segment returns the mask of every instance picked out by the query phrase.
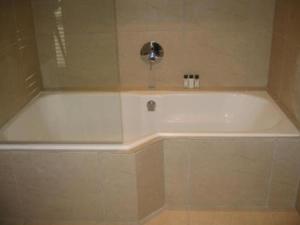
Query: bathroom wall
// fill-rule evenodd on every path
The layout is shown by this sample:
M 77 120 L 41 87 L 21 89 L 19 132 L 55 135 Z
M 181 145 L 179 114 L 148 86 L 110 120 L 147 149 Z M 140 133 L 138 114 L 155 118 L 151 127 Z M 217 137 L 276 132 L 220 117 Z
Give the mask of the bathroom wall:
M 273 39 L 269 79 L 269 88 L 270 92 L 278 101 L 291 115 L 295 120 L 296 124 L 300 127 L 300 28 L 300 2 L 297 0 L 277 0 Z
M 37 56 L 31 7 L 30 0 L 10 0 L 8 1 L 0 1 L 0 25 L 1 29 L 0 36 L 0 106 L 0 127 L 17 112 L 24 105 L 38 93 L 41 88 L 39 63 Z
M 119 82 L 116 33 L 115 18 L 115 4 L 113 0 L 32 0 L 34 15 L 35 29 L 44 87 L 46 89 L 87 89 L 91 88 L 102 89 L 109 89 L 118 87 Z
M 300 28 L 300 1 L 296 0 L 277 0 L 276 5 L 273 39 L 271 60 L 270 64 L 269 85 L 269 91 L 278 102 L 294 120 L 295 124 L 300 128 Z M 299 213 L 300 211 L 300 190 L 299 188 L 297 206 Z
M 179 88 L 183 86 L 182 78 L 185 73 L 199 73 L 201 86 L 206 88 L 241 87 L 267 87 L 269 61 L 275 0 L 248 0 L 244 1 L 228 0 L 156 0 L 152 1 L 144 0 L 137 1 L 133 0 L 116 0 L 120 73 L 123 88 L 138 89 L 147 88 L 149 81 L 154 78 L 158 88 Z M 161 64 L 154 66 L 151 72 L 148 66 L 140 59 L 139 52 L 142 45 L 149 41 L 158 41 L 163 47 L 165 51 L 165 56 Z

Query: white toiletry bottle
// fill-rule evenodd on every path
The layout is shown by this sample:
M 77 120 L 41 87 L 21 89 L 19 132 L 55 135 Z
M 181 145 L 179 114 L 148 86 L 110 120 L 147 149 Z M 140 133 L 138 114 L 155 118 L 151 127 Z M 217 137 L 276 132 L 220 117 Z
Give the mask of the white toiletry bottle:
M 188 87 L 191 89 L 195 88 L 194 87 L 194 75 L 190 74 L 192 75 L 189 75 L 188 83 Z
M 199 76 L 197 73 L 195 76 L 194 87 L 196 88 L 200 88 L 200 83 Z
M 189 86 L 189 77 L 186 73 L 184 76 L 184 88 L 188 88 Z

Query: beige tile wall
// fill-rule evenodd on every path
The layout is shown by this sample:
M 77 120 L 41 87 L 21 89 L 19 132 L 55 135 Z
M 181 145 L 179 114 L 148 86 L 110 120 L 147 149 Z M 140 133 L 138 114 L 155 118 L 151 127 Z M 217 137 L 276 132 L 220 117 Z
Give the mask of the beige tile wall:
M 268 70 L 272 33 L 272 29 L 275 0 L 253 0 L 249 1 L 221 0 L 214 1 L 206 0 L 167 0 L 163 1 L 159 0 L 150 1 L 144 0 L 137 1 L 131 0 L 116 0 L 119 49 L 119 60 L 121 83 L 124 88 L 147 88 L 149 81 L 154 78 L 158 88 L 182 88 L 182 76 L 186 73 L 200 73 L 201 87 L 263 87 L 267 85 Z M 148 66 L 140 59 L 139 52 L 142 45 L 149 41 L 157 41 L 162 44 L 165 51 L 165 56 L 161 64 L 155 66 L 151 72 Z
M 276 6 L 276 12 L 274 28 L 274 32 L 272 50 L 269 79 L 269 89 L 272 95 L 279 100 L 280 103 L 290 112 L 297 122 L 298 126 L 300 126 L 300 33 L 299 29 L 300 23 L 300 2 L 296 0 L 278 0 Z
M 118 87 L 119 81 L 118 66 L 117 55 L 117 48 L 115 20 L 115 5 L 113 0 L 66 0 L 62 1 L 52 0 L 32 0 L 36 32 L 36 36 L 44 86 L 46 89 L 77 88 L 103 88 L 105 89 Z
M 24 105 L 38 93 L 41 88 L 40 71 L 35 42 L 34 30 L 30 0 L 12 0 L 8 1 L 0 1 L 0 25 L 1 29 L 0 36 L 0 113 L 0 127 L 17 112 Z
M 295 207 L 300 171 L 299 163 L 300 157 L 300 142 L 297 138 L 285 139 L 264 138 L 260 139 L 246 138 L 213 138 L 191 139 L 170 139 L 164 141 L 165 177 L 166 204 L 168 208 L 175 209 L 261 209 L 287 209 Z
M 159 142 L 146 147 L 141 151 L 136 154 L 136 163 L 137 181 L 137 185 L 138 193 L 137 191 L 138 201 L 138 206 L 139 210 L 138 214 L 138 218 L 142 219 L 164 206 L 165 199 L 164 180 L 164 167 L 163 148 L 163 144 L 160 140 Z
M 294 119 L 295 124 L 300 128 L 300 32 L 299 28 L 300 24 L 300 2 L 297 0 L 277 0 L 276 5 L 274 28 L 272 49 L 269 78 L 269 91 L 279 103 L 290 115 L 292 119 Z M 298 202 L 298 209 L 300 212 L 300 199 Z M 286 193 L 288 193 L 289 189 L 285 189 Z M 299 190 L 299 197 L 300 195 L 300 188 Z M 300 161 L 296 162 L 299 164 Z

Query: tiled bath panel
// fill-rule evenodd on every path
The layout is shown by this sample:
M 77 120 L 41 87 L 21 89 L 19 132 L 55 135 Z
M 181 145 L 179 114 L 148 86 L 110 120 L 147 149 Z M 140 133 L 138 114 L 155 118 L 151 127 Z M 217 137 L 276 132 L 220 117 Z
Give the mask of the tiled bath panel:
M 159 209 L 168 209 L 178 211 L 180 215 L 189 215 L 189 225 L 192 215 L 203 212 L 209 212 L 213 213 L 231 211 L 243 216 L 237 212 L 263 212 L 295 210 L 295 205 L 300 174 L 299 162 L 300 158 L 300 139 L 289 138 L 183 138 L 165 140 L 147 144 L 128 152 L 88 151 L 0 151 L 0 208 L 1 224 L 59 224 L 63 223 L 82 224 L 136 224 L 140 222 L 152 223 L 169 211 L 156 214 Z
M 193 139 L 186 138 L 182 139 L 168 139 L 164 141 L 165 177 L 166 204 L 168 208 L 175 209 L 246 209 L 282 209 L 295 208 L 295 204 L 300 173 L 300 140 L 291 138 L 211 138 Z

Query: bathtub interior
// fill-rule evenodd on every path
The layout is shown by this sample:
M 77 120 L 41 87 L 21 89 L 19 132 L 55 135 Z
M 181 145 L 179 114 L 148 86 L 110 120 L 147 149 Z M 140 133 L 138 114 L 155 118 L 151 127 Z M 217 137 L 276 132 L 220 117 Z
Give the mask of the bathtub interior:
M 299 136 L 299 132 L 268 94 L 269 93 L 261 91 L 243 92 L 181 92 L 144 91 L 140 92 L 129 92 L 79 93 L 75 92 L 65 93 L 58 93 L 44 92 L 30 103 L 1 129 L 2 140 L 8 142 L 40 142 L 63 143 L 119 143 L 129 143 L 153 136 L 276 136 Z M 153 112 L 149 111 L 146 106 L 149 100 L 155 101 L 157 109 Z
M 299 132 L 293 124 L 272 99 L 267 92 L 261 91 L 242 92 L 201 92 L 201 94 L 194 92 L 183 93 L 173 92 L 169 92 L 157 93 L 153 92 L 127 93 L 122 95 L 122 114 L 123 118 L 124 141 L 128 142 L 157 133 L 163 136 L 298 136 Z M 157 106 L 155 112 L 148 112 L 146 105 L 149 100 L 154 100 Z
M 86 143 L 90 142 L 111 143 L 121 143 L 123 139 L 122 132 L 122 123 L 120 97 L 120 93 L 104 93 L 97 95 L 90 93 L 54 93 L 46 92 L 40 94 L 10 121 L 2 128 L 2 138 L 9 141 L 24 142 L 81 142 Z

